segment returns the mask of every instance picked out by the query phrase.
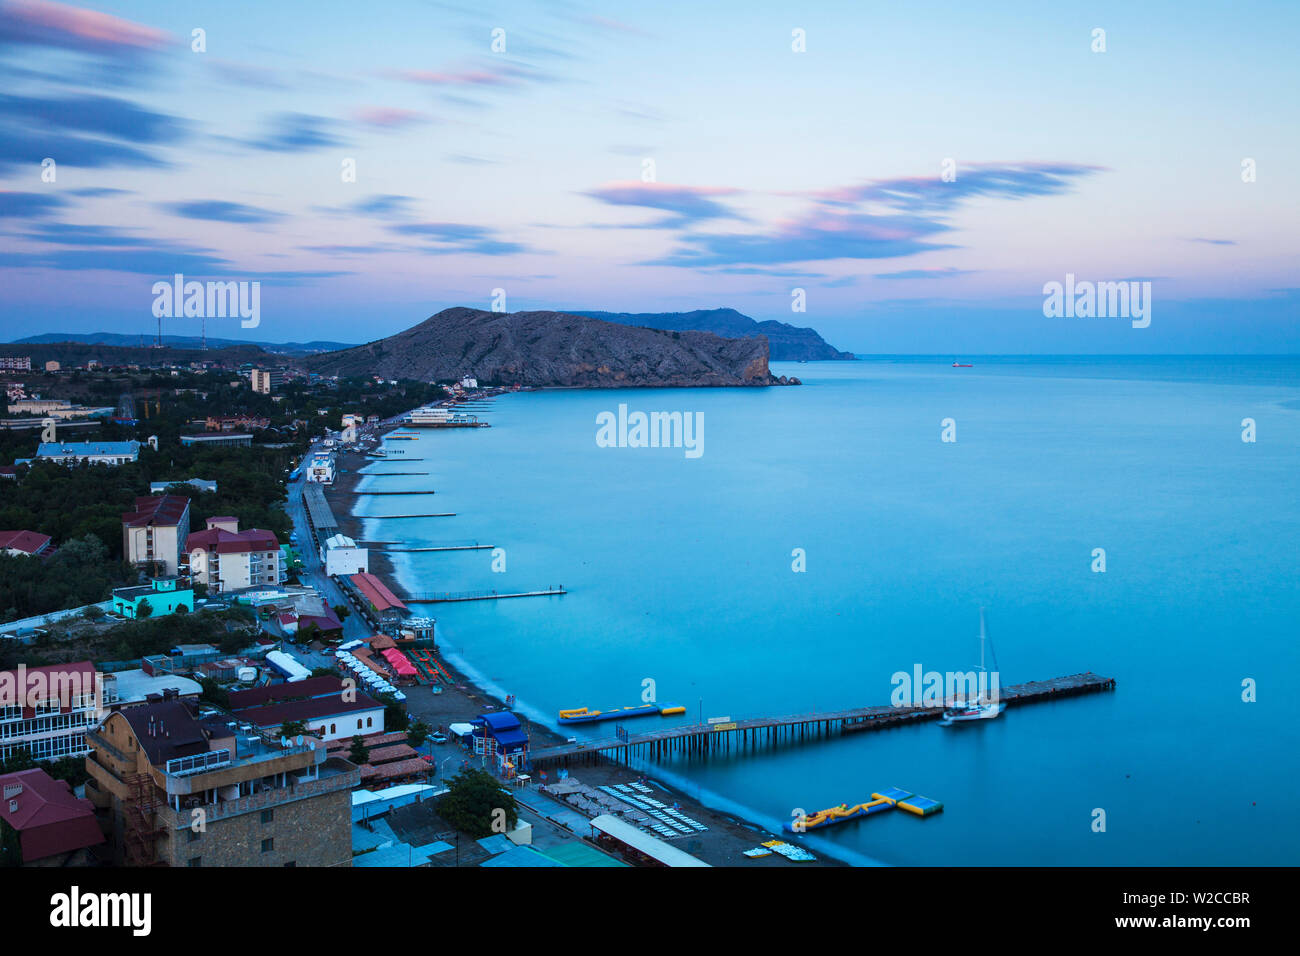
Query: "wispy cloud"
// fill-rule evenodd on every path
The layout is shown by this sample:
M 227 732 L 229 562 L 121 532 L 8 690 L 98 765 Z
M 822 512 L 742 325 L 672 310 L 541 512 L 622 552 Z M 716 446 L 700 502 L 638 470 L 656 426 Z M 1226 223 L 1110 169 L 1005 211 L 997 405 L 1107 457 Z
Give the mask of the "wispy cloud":
M 1220 246 L 1232 246 L 1237 245 L 1237 240 L 1214 238 L 1187 238 L 1185 241 L 1196 243 Z
M 926 280 L 948 278 L 974 274 L 979 270 L 966 270 L 954 268 L 933 268 L 931 269 L 915 269 L 876 274 L 874 278 L 890 280 Z
M 431 244 L 420 251 L 442 254 L 462 253 L 495 256 L 535 251 L 520 243 L 497 238 L 494 230 L 486 227 L 461 223 L 398 223 L 388 227 L 391 232 L 408 237 L 423 240 Z
M 248 224 L 256 224 L 273 222 L 283 218 L 283 214 L 264 209 L 235 202 L 216 200 L 192 200 L 160 204 L 160 207 L 174 215 L 190 219 Z
M 672 228 L 710 219 L 739 219 L 743 218 L 713 198 L 739 194 L 739 190 L 726 187 L 697 187 L 635 181 L 613 183 L 587 191 L 584 195 L 609 205 L 638 207 L 670 212 L 672 216 L 648 225 L 652 228 Z
M 12 218 L 17 219 L 40 218 L 51 215 L 65 205 L 65 201 L 57 195 L 43 193 L 0 191 L 0 218 Z
M 43 0 L 6 0 L 0 3 L 0 46 L 46 46 L 102 55 L 127 56 L 162 48 L 172 41 L 166 32 L 106 14 Z
M 253 148 L 273 152 L 301 152 L 340 145 L 342 141 L 333 131 L 335 123 L 329 118 L 293 112 L 284 112 L 269 118 L 266 122 L 266 128 L 260 136 L 250 140 L 243 140 L 244 144 Z

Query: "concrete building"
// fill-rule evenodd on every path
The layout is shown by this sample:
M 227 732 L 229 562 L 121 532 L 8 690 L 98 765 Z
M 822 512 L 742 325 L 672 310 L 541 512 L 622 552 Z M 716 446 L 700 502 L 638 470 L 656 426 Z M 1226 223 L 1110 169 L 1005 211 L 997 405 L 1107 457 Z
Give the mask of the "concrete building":
M 45 363 L 44 368 L 46 372 L 55 372 L 60 371 L 61 367 L 59 361 L 51 360 Z
M 77 798 L 66 781 L 53 779 L 41 768 L 0 775 L 0 822 L 17 833 L 20 860 L 0 860 L 0 866 L 9 865 L 63 867 L 89 864 L 94 862 L 89 849 L 103 843 L 105 838 L 96 821 L 93 805 L 87 800 Z
M 100 674 L 103 705 L 108 710 L 114 711 L 142 705 L 166 698 L 171 699 L 195 700 L 202 691 L 202 686 L 198 681 L 176 674 L 154 674 L 141 668 Z
M 11 357 L 5 356 L 0 358 L 0 370 L 11 371 L 31 371 L 31 360 L 29 356 L 17 357 Z
M 0 531 L 0 553 L 15 556 L 23 555 L 28 556 L 39 556 L 51 553 L 50 544 L 51 540 L 50 536 L 26 530 L 15 530 L 13 531 Z
M 346 684 L 338 677 L 326 676 L 230 693 L 230 708 L 235 717 L 252 724 L 267 732 L 278 733 L 286 721 L 304 722 L 309 731 L 325 741 L 384 733 L 385 704 Z
M 277 585 L 287 579 L 287 572 L 282 566 L 280 544 L 272 532 L 260 529 L 238 530 L 238 520 L 233 517 L 214 517 L 207 520 L 207 530 L 190 534 L 188 543 L 190 575 L 193 581 L 204 584 L 215 594 L 268 585 Z
M 84 754 L 88 751 L 85 734 L 99 719 L 103 705 L 94 664 L 89 661 L 29 668 L 24 666 L 0 673 L 0 761 L 7 761 L 24 749 L 36 760 L 48 760 Z
M 127 618 L 134 619 L 141 617 L 141 606 L 147 602 L 150 616 L 158 616 L 176 613 L 183 606 L 188 614 L 194 612 L 194 594 L 192 588 L 179 586 L 179 578 L 154 578 L 149 585 L 119 588 L 112 590 L 113 612 Z
M 190 531 L 190 498 L 174 495 L 135 498 L 135 510 L 122 514 L 124 552 L 125 560 L 136 565 L 157 565 L 165 576 L 176 576 L 187 553 L 187 543 Z
M 272 389 L 271 374 L 269 371 L 260 369 L 253 369 L 250 378 L 252 391 L 263 394 L 270 394 Z
M 253 726 L 212 708 L 200 712 L 180 700 L 165 700 L 111 714 L 90 736 L 87 793 L 110 840 L 115 863 L 132 865 L 209 866 L 351 866 L 351 790 L 359 784 L 360 774 L 355 766 L 341 757 L 330 757 L 322 744 L 309 738 L 279 739 L 259 733 Z
M 359 547 L 354 539 L 341 534 L 337 534 L 325 540 L 320 549 L 320 558 L 325 567 L 328 576 L 345 575 L 368 572 L 368 549 Z
M 43 442 L 39 444 L 35 457 L 32 461 L 50 461 L 67 465 L 85 464 L 114 466 L 138 460 L 141 443 L 136 440 L 120 442 Z

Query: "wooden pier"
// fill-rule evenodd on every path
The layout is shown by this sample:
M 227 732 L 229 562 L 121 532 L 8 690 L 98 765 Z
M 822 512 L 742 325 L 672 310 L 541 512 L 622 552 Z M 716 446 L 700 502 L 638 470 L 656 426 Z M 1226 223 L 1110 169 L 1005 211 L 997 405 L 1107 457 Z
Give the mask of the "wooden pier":
M 496 546 L 488 544 L 468 543 L 470 544 L 446 544 L 434 546 L 414 547 L 392 547 L 383 549 L 385 553 L 412 553 L 458 551 L 481 550 L 490 550 Z
M 417 471 L 411 472 L 394 472 L 360 472 L 361 475 L 368 478 L 378 477 L 401 476 L 426 476 L 432 474 L 429 472 L 421 472 Z
M 361 496 L 380 496 L 403 495 L 431 495 L 437 493 L 431 490 L 395 491 L 372 491 L 354 490 L 350 494 Z
M 548 588 L 523 592 L 501 593 L 494 591 L 452 592 L 433 592 L 415 593 L 405 599 L 407 604 L 425 604 L 507 599 L 539 596 L 562 595 L 568 593 L 561 585 Z
M 443 517 L 449 517 L 456 516 L 458 513 L 428 513 L 424 514 L 377 515 L 365 515 L 359 517 L 372 518 L 379 520 L 386 520 L 416 518 Z
M 572 743 L 530 751 L 529 764 L 534 767 L 553 763 L 590 762 L 604 758 L 626 763 L 630 758 L 653 759 L 680 755 L 705 756 L 714 752 L 735 752 L 768 746 L 797 745 L 850 733 L 875 730 L 939 719 L 944 708 L 920 705 L 897 707 L 887 705 L 826 712 L 685 725 L 639 734 Z M 1115 680 L 1088 672 L 1042 681 L 1028 682 L 1003 688 L 999 696 L 1009 707 L 1115 689 Z

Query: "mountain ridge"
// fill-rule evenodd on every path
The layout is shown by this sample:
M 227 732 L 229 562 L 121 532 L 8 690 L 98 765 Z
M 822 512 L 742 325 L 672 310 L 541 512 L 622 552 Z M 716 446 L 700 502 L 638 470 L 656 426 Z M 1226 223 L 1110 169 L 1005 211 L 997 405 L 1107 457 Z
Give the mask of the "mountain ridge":
M 730 338 L 741 338 L 763 335 L 769 340 L 770 356 L 772 361 L 857 360 L 852 353 L 838 350 L 825 341 L 816 330 L 773 320 L 758 321 L 732 308 L 724 307 L 669 313 L 625 313 L 585 310 L 565 310 L 572 314 L 623 324 L 677 331 L 694 330 L 708 332 Z
M 305 357 L 302 366 L 325 375 L 378 375 L 382 377 L 445 381 L 470 375 L 484 384 L 601 388 L 637 387 L 754 386 L 797 384 L 796 380 L 771 375 L 768 363 L 769 347 L 765 336 L 732 339 L 694 330 L 672 331 L 614 323 L 570 313 L 543 311 L 505 313 L 452 306 L 399 333 L 348 349 Z

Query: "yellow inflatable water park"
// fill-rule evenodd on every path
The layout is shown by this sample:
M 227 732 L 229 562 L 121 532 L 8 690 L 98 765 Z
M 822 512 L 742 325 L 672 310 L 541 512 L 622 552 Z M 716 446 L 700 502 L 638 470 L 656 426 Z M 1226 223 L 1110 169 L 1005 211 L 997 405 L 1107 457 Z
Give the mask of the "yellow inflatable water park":
M 685 707 L 677 704 L 666 704 L 649 703 L 641 705 L 617 708 L 608 711 L 590 710 L 585 707 L 558 711 L 558 723 L 563 724 L 575 724 L 620 719 L 657 714 L 664 716 L 685 714 Z

